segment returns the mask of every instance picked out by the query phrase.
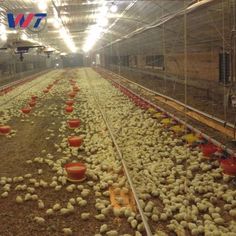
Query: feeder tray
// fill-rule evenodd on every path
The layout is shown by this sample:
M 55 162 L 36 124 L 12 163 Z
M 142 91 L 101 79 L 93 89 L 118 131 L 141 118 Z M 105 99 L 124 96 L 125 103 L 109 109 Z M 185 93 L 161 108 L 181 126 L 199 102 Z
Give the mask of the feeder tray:
M 156 113 L 156 109 L 155 109 L 151 107 L 152 108 L 148 108 L 148 112 L 153 115 L 154 114 Z
M 66 101 L 66 103 L 68 106 L 72 106 L 74 103 L 74 101 L 73 100 L 70 100 Z
M 170 125 L 172 122 L 173 121 L 172 118 L 164 118 L 166 119 L 162 119 L 161 122 L 162 124 L 166 125 Z
M 187 134 L 183 136 L 183 140 L 187 142 L 188 144 L 192 144 L 198 141 L 199 139 L 199 138 L 196 134 L 190 133 L 191 134 Z
M 80 89 L 77 87 L 73 87 L 73 91 L 76 92 L 78 92 Z
M 219 147 L 218 147 L 215 145 L 211 143 L 208 143 L 200 145 L 200 148 L 205 158 L 206 157 L 208 159 L 215 153 L 218 151 L 220 151 Z
M 31 112 L 31 108 L 29 107 L 25 107 L 27 108 L 23 108 L 21 109 L 22 113 L 27 114 Z
M 68 94 L 70 98 L 74 98 L 76 96 L 76 92 L 72 92 Z
M 185 127 L 181 125 L 175 125 L 173 126 L 169 129 L 175 133 L 184 133 L 185 129 Z
M 74 108 L 71 106 L 67 106 L 65 109 L 65 111 L 69 113 L 73 112 Z
M 68 124 L 70 128 L 76 128 L 80 126 L 80 120 L 78 119 L 72 119 L 68 121 Z
M 79 183 L 84 181 L 85 179 L 86 181 L 86 175 L 84 178 L 76 180 L 74 179 L 72 179 L 68 177 L 67 178 L 68 181 L 74 183 Z
M 29 102 L 29 106 L 32 107 L 34 107 L 36 104 L 36 102 L 32 100 L 32 101 Z
M 36 95 L 32 95 L 31 98 L 32 100 L 36 100 L 38 97 Z
M 236 176 L 236 159 L 231 157 L 231 158 L 224 159 L 220 161 L 220 165 L 223 170 L 223 173 L 227 175 L 234 176 Z
M 158 112 L 154 114 L 153 115 L 152 117 L 156 119 L 164 118 L 165 116 L 162 112 Z
M 80 147 L 82 145 L 83 139 L 81 137 L 77 136 L 72 136 L 68 138 L 68 142 L 71 147 Z
M 6 125 L 2 125 L 1 127 L 0 125 L 0 133 L 3 134 L 7 134 L 11 131 L 11 127 Z

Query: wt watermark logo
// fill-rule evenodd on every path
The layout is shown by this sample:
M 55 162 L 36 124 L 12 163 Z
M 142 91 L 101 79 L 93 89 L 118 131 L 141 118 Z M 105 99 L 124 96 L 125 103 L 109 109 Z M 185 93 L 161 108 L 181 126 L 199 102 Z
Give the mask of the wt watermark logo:
M 45 25 L 46 21 L 43 21 L 44 19 L 46 20 L 47 14 L 45 13 L 30 13 L 27 15 L 26 15 L 22 13 L 18 14 L 14 17 L 14 14 L 12 13 L 7 13 L 7 16 L 9 28 L 16 29 L 14 28 L 19 27 L 23 29 L 30 29 L 31 31 L 35 31 L 37 32 L 43 29 Z

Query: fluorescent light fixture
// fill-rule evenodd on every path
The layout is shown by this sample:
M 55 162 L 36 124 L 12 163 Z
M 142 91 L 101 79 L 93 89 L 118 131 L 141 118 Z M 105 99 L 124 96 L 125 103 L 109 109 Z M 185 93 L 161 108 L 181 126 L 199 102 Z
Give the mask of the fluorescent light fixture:
M 71 37 L 68 30 L 64 27 L 63 27 L 59 29 L 59 33 L 61 37 L 64 41 L 67 46 L 71 51 L 71 52 L 75 53 L 77 50 L 76 46 L 75 46 L 74 42 Z
M 10 30 L 6 31 L 8 34 L 17 34 L 17 31 L 15 30 Z
M 86 53 L 92 49 L 92 48 L 101 37 L 102 35 L 102 33 L 106 30 L 102 27 L 106 27 L 108 24 L 108 8 L 106 5 L 106 1 L 101 1 L 102 6 L 99 9 L 98 7 L 98 12 L 96 16 L 96 24 L 89 29 L 87 37 L 85 42 L 83 46 L 83 51 Z
M 64 26 L 62 21 L 58 14 L 57 10 L 54 8 L 53 7 L 54 20 L 53 18 L 52 22 L 54 26 L 54 27 L 59 29 L 58 31 L 60 35 L 60 36 L 64 41 L 66 45 L 70 50 L 70 51 L 74 53 L 78 50 L 77 49 L 75 45 L 74 42 L 71 37 L 69 30 Z

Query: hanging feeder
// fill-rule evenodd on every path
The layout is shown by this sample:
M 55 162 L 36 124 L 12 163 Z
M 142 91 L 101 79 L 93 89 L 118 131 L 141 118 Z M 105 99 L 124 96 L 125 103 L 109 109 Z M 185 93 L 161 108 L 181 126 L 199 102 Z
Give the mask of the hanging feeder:
M 165 118 L 161 120 L 161 123 L 166 126 L 170 125 L 170 123 L 171 125 L 173 121 L 172 118 Z
M 223 169 L 223 173 L 227 175 L 236 176 L 236 159 L 232 157 L 229 157 L 229 158 L 221 160 L 220 163 L 221 168 Z
M 6 125 L 1 125 L 0 128 L 0 134 L 7 134 L 11 131 L 11 127 Z
M 188 134 L 187 134 L 183 136 L 183 140 L 187 142 L 187 143 L 191 145 L 191 144 L 196 143 L 199 139 L 199 138 L 196 134 L 192 133 Z
M 144 101 L 140 101 L 139 106 L 141 109 L 147 110 L 150 106 L 149 104 Z
M 73 100 L 70 100 L 66 101 L 66 103 L 68 106 L 72 106 L 74 103 L 74 101 Z
M 76 82 L 77 81 L 71 80 L 70 79 L 70 84 L 74 85 Z
M 221 150 L 220 149 L 220 148 L 215 145 L 211 143 L 208 143 L 200 145 L 200 148 L 202 152 L 205 157 L 210 157 L 215 153 Z
M 161 119 L 166 117 L 167 116 L 163 113 L 161 112 L 157 112 L 151 116 L 153 117 L 151 118 L 157 119 Z
M 66 106 L 65 110 L 68 114 L 69 113 L 73 112 L 74 109 L 73 106 Z
M 76 92 L 71 92 L 68 94 L 70 98 L 74 98 L 76 96 Z
M 31 98 L 31 99 L 35 101 L 38 97 L 36 95 L 32 95 Z
M 65 165 L 65 169 L 67 174 L 67 178 L 69 181 L 76 182 L 80 182 L 84 180 L 85 180 L 86 176 L 85 177 L 86 170 L 86 166 L 82 163 L 69 163 Z
M 74 86 L 73 89 L 74 92 L 78 92 L 80 89 L 76 86 Z
M 184 133 L 185 129 L 186 128 L 182 125 L 175 125 L 171 127 L 170 126 L 170 130 L 177 134 Z
M 68 124 L 70 128 L 76 128 L 80 126 L 80 120 L 78 119 L 72 119 L 68 121 Z
M 34 107 L 36 104 L 37 103 L 33 100 L 28 103 L 30 107 Z
M 31 108 L 30 107 L 26 107 L 21 109 L 22 113 L 27 114 L 31 112 Z
M 81 137 L 77 136 L 72 136 L 68 138 L 68 142 L 71 147 L 80 147 L 82 145 L 83 139 Z
M 151 108 L 148 108 L 148 112 L 153 115 L 154 114 L 157 112 L 156 109 L 152 108 L 154 107 L 149 107 Z

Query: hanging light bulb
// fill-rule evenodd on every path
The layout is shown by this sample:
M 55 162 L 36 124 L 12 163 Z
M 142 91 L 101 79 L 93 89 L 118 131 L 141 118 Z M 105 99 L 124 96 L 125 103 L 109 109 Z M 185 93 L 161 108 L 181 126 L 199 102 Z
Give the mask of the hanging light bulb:
M 45 11 L 47 8 L 47 4 L 45 0 L 42 0 L 38 2 L 38 7 L 41 11 Z
M 116 13 L 118 10 L 118 8 L 116 4 L 112 3 L 111 8 L 110 6 L 110 10 L 112 13 Z

